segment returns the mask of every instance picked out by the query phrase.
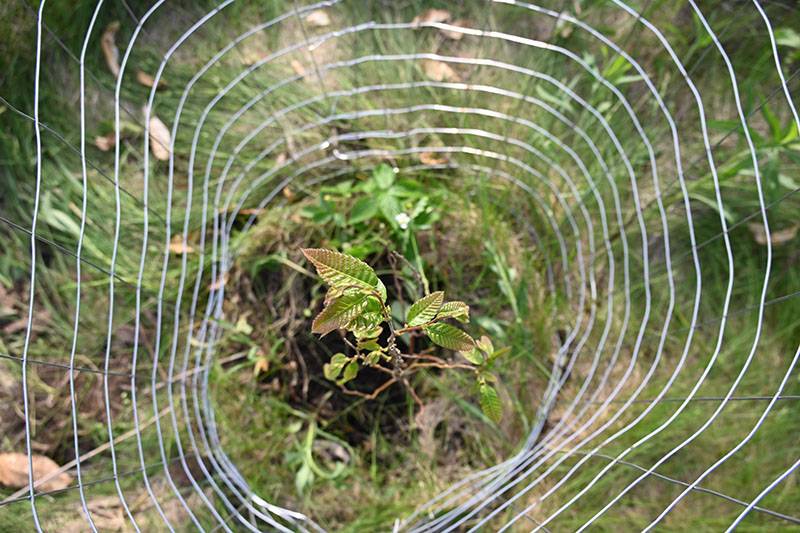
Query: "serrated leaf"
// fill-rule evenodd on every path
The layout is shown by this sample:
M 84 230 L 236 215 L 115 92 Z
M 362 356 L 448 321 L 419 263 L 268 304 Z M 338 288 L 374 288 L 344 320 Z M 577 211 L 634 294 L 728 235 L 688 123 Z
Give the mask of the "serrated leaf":
M 380 282 L 374 270 L 364 262 L 354 257 L 327 249 L 303 249 L 302 251 L 305 256 L 315 267 L 320 277 L 331 286 L 341 289 L 346 289 L 352 287 L 359 287 L 367 289 L 378 289 Z
M 444 303 L 438 313 L 437 318 L 453 318 L 463 323 L 469 322 L 469 306 L 463 302 L 459 301 L 452 301 Z
M 485 384 L 481 384 L 479 388 L 479 403 L 484 414 L 491 420 L 496 423 L 499 423 L 502 418 L 502 405 L 496 390 L 492 386 Z
M 376 310 L 375 305 L 380 305 L 374 297 L 369 297 L 367 306 L 363 308 L 359 314 L 353 317 L 351 321 L 347 324 L 346 328 L 354 333 L 358 339 L 362 339 L 378 337 L 382 331 L 381 325 L 384 321 L 384 316 L 380 310 Z
M 345 294 L 331 301 L 315 319 L 312 324 L 312 332 L 324 335 L 338 329 L 344 328 L 363 312 L 367 305 L 368 295 L 359 293 L 353 294 Z
M 368 294 L 372 295 L 372 290 L 351 285 L 343 287 L 333 286 L 329 287 L 324 300 L 325 304 L 327 304 L 331 301 L 345 294 L 361 293 L 363 291 L 367 291 Z M 376 290 L 381 296 L 381 300 L 384 304 L 387 299 L 387 291 L 385 286 L 379 278 Z M 377 303 L 375 298 L 371 299 Z M 380 305 L 378 305 L 378 309 L 380 309 Z
M 477 347 L 488 355 L 490 355 L 494 352 L 494 348 L 491 339 L 484 334 L 480 339 L 476 341 Z
M 339 376 L 346 363 L 348 362 L 348 358 L 343 353 L 338 353 L 331 357 L 330 362 L 323 365 L 323 369 L 324 375 L 328 380 L 335 381 Z
M 445 323 L 435 323 L 422 327 L 432 342 L 442 347 L 453 350 L 462 352 L 471 351 L 475 346 L 474 340 L 465 332 L 455 327 Z
M 475 348 L 473 350 L 461 352 L 465 359 L 466 359 L 471 363 L 478 366 L 484 364 L 484 357 L 482 353 L 479 349 Z
M 410 306 L 407 312 L 406 320 L 407 326 L 418 326 L 433 320 L 442 307 L 444 296 L 444 292 L 440 291 L 436 291 L 420 299 Z
M 357 361 L 353 360 L 345 366 L 343 374 L 339 384 L 344 384 L 350 381 L 356 377 L 358 373 L 359 369 L 359 365 Z

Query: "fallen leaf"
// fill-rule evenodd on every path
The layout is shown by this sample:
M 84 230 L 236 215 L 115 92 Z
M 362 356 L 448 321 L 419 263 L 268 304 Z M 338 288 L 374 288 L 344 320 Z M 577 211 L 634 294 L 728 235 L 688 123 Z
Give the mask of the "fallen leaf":
M 290 201 L 294 199 L 295 195 L 293 191 L 287 186 L 282 189 L 282 193 L 285 198 Z
M 445 22 L 451 19 L 451 15 L 449 11 L 441 9 L 429 9 L 418 15 L 412 20 L 412 24 Z
M 94 143 L 97 148 L 104 152 L 108 152 L 115 146 L 116 142 L 116 135 L 114 131 L 104 136 L 95 137 Z
M 114 21 L 107 26 L 101 38 L 101 46 L 104 57 L 108 67 L 116 79 L 119 75 L 120 70 L 119 61 L 119 51 L 115 43 L 115 36 L 120 27 L 120 23 L 118 21 Z
M 562 12 L 556 24 L 555 30 L 560 36 L 564 38 L 568 38 L 571 34 L 575 25 L 566 22 L 564 18 L 560 17 L 568 13 Z
M 239 50 L 244 64 L 250 66 L 265 58 L 269 54 L 267 52 L 260 42 L 254 42 L 253 39 L 248 39 Z
M 4 333 L 9 334 L 13 334 L 26 329 L 28 321 L 27 318 L 20 318 L 5 325 L 3 328 Z
M 291 67 L 296 74 L 300 76 L 305 77 L 306 75 L 306 71 L 303 65 L 297 60 L 292 60 L 290 63 Z
M 422 65 L 425 75 L 430 79 L 437 81 L 448 81 L 455 82 L 462 81 L 460 77 L 448 64 L 434 60 L 423 60 Z
M 323 27 L 331 25 L 331 20 L 329 16 L 326 11 L 322 10 L 315 10 L 308 15 L 305 20 L 310 26 L 315 27 Z
M 213 283 L 208 286 L 210 291 L 218 290 L 226 284 L 228 280 L 228 276 L 227 272 L 221 276 L 217 276 Z
M 184 243 L 184 239 L 183 234 L 176 234 L 171 240 L 169 247 L 170 252 L 176 254 L 181 255 L 194 252 L 194 250 L 188 243 Z
M 259 215 L 263 214 L 266 210 L 267 209 L 261 208 L 244 208 L 246 209 L 240 209 L 239 214 L 246 215 Z
M 447 163 L 448 161 L 447 157 L 433 152 L 423 152 L 419 154 L 419 161 L 425 165 L 438 165 Z
M 770 236 L 769 240 L 771 244 L 777 246 L 793 240 L 797 235 L 800 225 L 796 225 L 776 231 L 770 231 Z M 767 237 L 764 225 L 760 223 L 749 223 L 748 227 L 753 235 L 754 240 L 761 245 L 767 245 Z
M 270 364 L 267 358 L 262 356 L 257 359 L 254 365 L 254 376 L 257 377 L 261 372 L 266 373 L 269 369 Z
M 0 484 L 13 488 L 21 488 L 28 487 L 29 477 L 29 460 L 26 454 L 10 452 L 12 453 L 0 453 Z M 70 485 L 71 477 L 63 472 L 40 484 L 36 484 L 37 480 L 53 474 L 59 470 L 59 465 L 51 459 L 45 456 L 34 454 L 31 459 L 33 467 L 33 473 L 34 483 L 39 490 L 46 492 L 64 489 Z
M 153 77 L 141 70 L 137 70 L 136 74 L 136 78 L 139 83 L 144 86 L 152 88 L 155 84 L 155 80 Z M 166 83 L 163 79 L 159 79 L 157 89 L 161 89 L 165 87 Z
M 151 151 L 156 159 L 164 161 L 168 160 L 170 156 L 171 135 L 165 124 L 155 115 L 151 114 L 149 122 L 149 136 Z
M 461 40 L 465 34 L 454 30 L 444 29 L 440 29 L 440 33 L 447 38 L 454 40 Z M 466 28 L 469 22 L 463 19 L 459 19 L 450 23 L 450 24 L 457 27 Z

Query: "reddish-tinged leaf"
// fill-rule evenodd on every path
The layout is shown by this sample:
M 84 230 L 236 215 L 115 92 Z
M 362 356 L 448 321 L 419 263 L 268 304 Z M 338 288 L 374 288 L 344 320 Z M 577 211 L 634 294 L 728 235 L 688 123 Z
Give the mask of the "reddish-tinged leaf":
M 340 289 L 356 288 L 377 289 L 379 285 L 379 280 L 373 269 L 362 261 L 354 257 L 327 249 L 303 249 L 302 251 L 305 256 L 315 267 L 320 277 L 327 283 L 333 287 Z
M 314 320 L 312 324 L 312 332 L 324 335 L 338 329 L 344 328 L 366 308 L 368 301 L 368 295 L 364 294 L 357 293 L 353 294 L 345 294 L 329 303 L 323 310 Z

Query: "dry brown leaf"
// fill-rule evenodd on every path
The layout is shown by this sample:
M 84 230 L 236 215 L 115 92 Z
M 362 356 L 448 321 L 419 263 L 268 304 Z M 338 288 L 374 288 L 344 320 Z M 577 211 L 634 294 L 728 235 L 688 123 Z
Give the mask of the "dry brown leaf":
M 446 81 L 455 82 L 462 81 L 460 77 L 448 64 L 434 60 L 424 60 L 422 63 L 423 71 L 428 78 L 437 81 Z
M 248 39 L 239 50 L 244 64 L 248 66 L 251 66 L 263 59 L 268 55 L 268 53 L 260 42 L 255 42 L 251 39 Z
M 10 335 L 26 329 L 28 322 L 27 318 L 21 318 L 7 324 L 3 326 L 3 332 Z
M 14 488 L 21 488 L 28 487 L 29 477 L 29 460 L 26 454 L 10 452 L 12 453 L 0 453 L 0 484 Z M 40 484 L 36 484 L 37 480 L 53 474 L 59 470 L 59 465 L 49 458 L 35 453 L 32 458 L 34 484 L 38 490 L 47 492 L 64 489 L 71 483 L 71 477 L 63 472 Z
M 306 75 L 306 70 L 303 65 L 299 61 L 295 59 L 290 62 L 291 67 L 296 74 L 300 76 L 305 77 Z
M 136 78 L 139 83 L 144 86 L 152 88 L 155 84 L 155 80 L 153 77 L 141 70 L 137 70 L 136 74 Z M 166 83 L 163 79 L 159 79 L 157 89 L 161 89 L 165 87 Z
M 306 23 L 313 27 L 323 27 L 328 26 L 332 23 L 330 17 L 326 11 L 322 10 L 315 10 L 308 15 L 305 19 Z
M 257 377 L 262 373 L 266 373 L 269 369 L 270 363 L 268 359 L 264 356 L 260 356 L 256 361 L 254 365 L 254 376 Z
M 94 143 L 97 148 L 104 152 L 108 152 L 115 146 L 116 142 L 116 136 L 114 131 L 104 136 L 95 137 Z
M 449 11 L 441 9 L 429 9 L 418 15 L 412 20 L 412 24 L 446 22 L 452 17 Z
M 419 154 L 419 161 L 425 165 L 438 165 L 447 163 L 448 161 L 447 157 L 433 152 L 423 152 Z
M 115 78 L 119 76 L 120 69 L 119 62 L 119 51 L 115 43 L 115 36 L 120 27 L 120 23 L 118 21 L 114 21 L 107 26 L 101 38 L 101 48 L 106 62 L 109 69 L 115 77 Z
M 294 199 L 295 195 L 295 193 L 291 190 L 289 186 L 287 186 L 282 189 L 282 193 L 285 198 L 290 201 Z
M 267 209 L 261 208 L 246 208 L 241 210 L 240 209 L 239 214 L 244 215 L 259 215 L 263 214 L 266 210 Z
M 440 29 L 440 33 L 447 38 L 454 40 L 461 40 L 465 34 L 454 30 L 444 29 Z M 464 28 L 468 27 L 468 21 L 463 19 L 459 19 L 450 23 L 451 25 L 459 27 Z
M 797 236 L 800 226 L 796 225 L 776 231 L 770 230 L 770 241 L 772 245 L 777 246 L 793 240 Z M 760 223 L 749 223 L 748 227 L 753 235 L 754 240 L 761 245 L 767 245 L 767 237 L 764 225 Z
M 154 157 L 159 160 L 165 161 L 169 159 L 170 155 L 171 137 L 169 130 L 163 122 L 154 114 L 150 116 L 149 125 L 149 133 L 150 147 Z
M 184 238 L 183 234 L 176 234 L 171 240 L 169 247 L 170 252 L 175 254 L 180 255 L 191 253 L 194 251 L 193 247 L 183 242 Z
M 209 285 L 209 290 L 211 291 L 218 290 L 226 284 L 228 280 L 228 276 L 227 272 L 222 276 L 217 276 L 214 282 Z

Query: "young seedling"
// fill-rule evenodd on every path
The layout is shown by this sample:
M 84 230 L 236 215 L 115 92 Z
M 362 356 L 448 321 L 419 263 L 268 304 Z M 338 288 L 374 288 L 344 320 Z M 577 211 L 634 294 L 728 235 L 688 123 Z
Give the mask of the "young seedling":
M 508 349 L 495 350 L 490 339 L 484 336 L 477 341 L 453 323 L 469 323 L 470 308 L 466 303 L 459 301 L 446 301 L 444 291 L 431 292 L 409 306 L 403 324 L 395 324 L 387 298 L 386 287 L 371 267 L 355 257 L 328 249 L 302 249 L 303 254 L 314 266 L 318 274 L 329 287 L 324 302 L 324 307 L 312 324 L 312 332 L 323 336 L 337 330 L 343 331 L 346 344 L 353 350 L 351 354 L 337 353 L 323 367 L 325 378 L 337 383 L 346 393 L 373 399 L 396 382 L 402 384 L 421 407 L 423 403 L 410 384 L 409 377 L 416 372 L 429 368 L 466 370 L 474 374 L 481 408 L 485 415 L 494 422 L 499 422 L 502 416 L 502 404 L 492 383 L 497 380 L 491 371 L 497 358 L 507 353 Z M 369 394 L 348 388 L 346 384 L 356 378 L 362 367 L 371 367 L 388 375 L 387 380 Z M 464 361 L 436 354 L 429 350 L 413 353 L 405 353 L 402 346 L 414 346 L 409 340 L 414 337 L 426 337 L 434 344 L 449 351 L 460 353 Z

